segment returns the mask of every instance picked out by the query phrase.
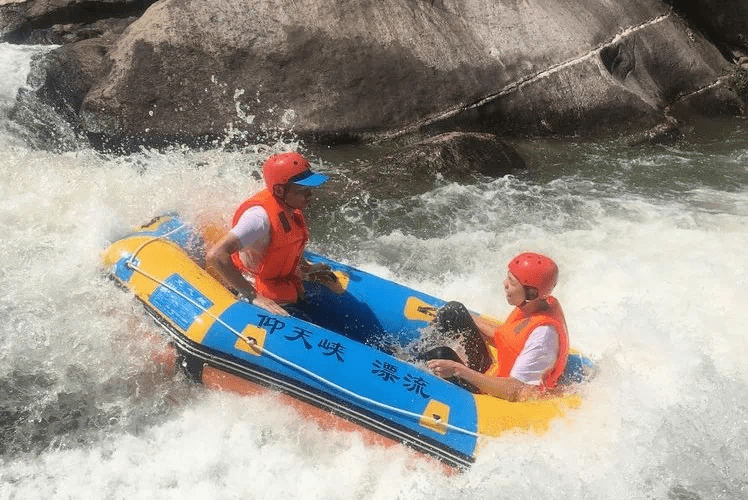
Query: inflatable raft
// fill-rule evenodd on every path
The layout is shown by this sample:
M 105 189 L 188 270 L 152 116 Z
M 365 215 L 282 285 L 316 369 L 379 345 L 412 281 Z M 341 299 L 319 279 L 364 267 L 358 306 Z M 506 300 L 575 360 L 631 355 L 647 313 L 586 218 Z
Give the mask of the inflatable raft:
M 203 268 L 204 244 L 202 237 L 176 215 L 164 215 L 114 243 L 104 253 L 103 260 L 112 277 L 144 304 L 146 310 L 171 338 L 183 367 L 192 378 L 207 385 L 247 394 L 270 390 L 276 391 L 279 397 L 326 426 L 356 429 L 374 441 L 401 443 L 459 469 L 472 464 L 484 439 L 517 429 L 544 431 L 552 420 L 581 404 L 579 395 L 569 394 L 538 401 L 513 403 L 485 395 L 474 394 L 435 376 L 423 367 L 399 358 L 418 339 L 444 301 L 310 252 L 305 255 L 310 261 L 328 263 L 338 278 L 339 287 L 334 291 L 320 284 L 305 283 L 306 300 L 315 306 L 311 321 L 276 315 L 239 299 Z M 570 357 L 563 383 L 581 382 L 595 365 L 575 352 Z

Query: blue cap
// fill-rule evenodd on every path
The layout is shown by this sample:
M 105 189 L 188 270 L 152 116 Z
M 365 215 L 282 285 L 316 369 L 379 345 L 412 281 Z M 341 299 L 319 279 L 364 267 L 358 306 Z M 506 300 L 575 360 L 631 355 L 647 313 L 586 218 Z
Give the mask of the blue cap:
M 296 185 L 307 187 L 317 187 L 325 183 L 329 178 L 328 176 L 323 174 L 314 172 L 308 169 L 303 172 L 294 176 L 287 181 Z

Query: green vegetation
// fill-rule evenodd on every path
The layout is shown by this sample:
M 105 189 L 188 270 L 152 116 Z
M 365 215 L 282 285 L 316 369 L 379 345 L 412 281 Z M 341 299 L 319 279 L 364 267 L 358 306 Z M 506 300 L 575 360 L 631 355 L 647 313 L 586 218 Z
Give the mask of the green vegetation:
M 748 103 L 748 69 L 738 66 L 728 77 L 728 84 L 747 105 Z

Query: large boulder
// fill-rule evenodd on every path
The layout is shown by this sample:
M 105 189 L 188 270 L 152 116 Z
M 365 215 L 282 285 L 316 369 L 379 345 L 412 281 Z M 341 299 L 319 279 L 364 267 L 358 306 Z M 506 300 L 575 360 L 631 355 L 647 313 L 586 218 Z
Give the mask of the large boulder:
M 660 0 L 613 2 L 603 0 L 498 2 L 494 0 L 256 0 L 250 4 L 243 0 L 162 0 L 154 4 L 111 45 L 97 71 L 85 70 L 84 74 L 100 73 L 81 99 L 81 127 L 100 136 L 150 137 L 259 136 L 274 130 L 291 130 L 310 140 L 347 141 L 389 138 L 412 132 L 434 134 L 454 130 L 508 134 L 547 134 L 606 133 L 647 129 L 673 118 L 686 118 L 694 114 L 739 114 L 741 102 L 720 77 L 729 65 L 719 51 Z M 84 65 L 82 52 L 67 51 L 74 64 Z

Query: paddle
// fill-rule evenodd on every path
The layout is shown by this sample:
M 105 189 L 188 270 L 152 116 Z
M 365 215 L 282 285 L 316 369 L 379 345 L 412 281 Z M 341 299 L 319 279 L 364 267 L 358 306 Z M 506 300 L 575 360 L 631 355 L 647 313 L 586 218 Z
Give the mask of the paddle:
M 407 299 L 404 309 L 404 314 L 407 319 L 428 322 L 430 322 L 435 319 L 438 308 L 416 297 L 412 296 Z

